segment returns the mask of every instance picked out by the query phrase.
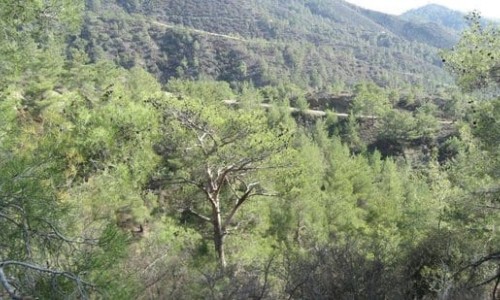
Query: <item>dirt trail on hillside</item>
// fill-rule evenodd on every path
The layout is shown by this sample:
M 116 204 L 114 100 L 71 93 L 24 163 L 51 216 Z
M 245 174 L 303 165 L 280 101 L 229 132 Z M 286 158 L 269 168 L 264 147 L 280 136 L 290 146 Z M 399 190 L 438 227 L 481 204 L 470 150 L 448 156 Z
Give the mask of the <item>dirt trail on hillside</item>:
M 153 24 L 166 28 L 181 29 L 190 32 L 198 33 L 198 34 L 211 36 L 220 37 L 222 38 L 234 40 L 246 42 L 246 40 L 242 38 L 223 34 L 215 33 L 197 29 L 182 26 L 170 24 L 168 24 L 156 21 L 152 21 Z
M 312 110 L 308 109 L 301 111 L 304 113 L 313 116 L 321 117 L 322 116 L 326 116 L 327 112 L 319 110 Z M 228 105 L 238 105 L 239 103 L 235 100 L 224 100 L 223 102 Z M 359 118 L 364 119 L 377 119 L 377 117 L 376 116 L 364 115 L 360 115 Z M 346 118 L 350 115 L 349 114 L 343 113 L 336 113 L 335 111 L 334 115 L 341 118 Z M 442 120 L 437 121 L 441 124 L 452 124 L 453 122 L 454 121 L 446 120 Z M 301 110 L 297 108 L 291 107 L 288 108 L 290 112 L 300 112 Z M 260 106 L 266 108 L 271 108 L 272 106 L 271 104 L 265 103 L 261 103 Z

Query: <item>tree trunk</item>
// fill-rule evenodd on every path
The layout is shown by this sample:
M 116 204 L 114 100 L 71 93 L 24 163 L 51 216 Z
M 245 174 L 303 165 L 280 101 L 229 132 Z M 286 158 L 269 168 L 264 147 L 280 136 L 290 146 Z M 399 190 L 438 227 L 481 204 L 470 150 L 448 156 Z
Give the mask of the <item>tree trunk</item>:
M 216 230 L 216 232 L 214 232 L 214 239 L 215 249 L 217 253 L 219 261 L 219 263 L 222 269 L 226 268 L 226 263 L 224 247 L 224 233 L 220 232 L 218 231 L 220 230 Z
M 213 220 L 214 234 L 214 238 L 213 236 L 214 242 L 215 250 L 217 254 L 219 261 L 220 266 L 222 270 L 225 269 L 226 265 L 225 253 L 224 248 L 224 243 L 225 233 L 222 227 L 222 223 L 220 211 L 219 207 L 215 207 L 214 212 Z

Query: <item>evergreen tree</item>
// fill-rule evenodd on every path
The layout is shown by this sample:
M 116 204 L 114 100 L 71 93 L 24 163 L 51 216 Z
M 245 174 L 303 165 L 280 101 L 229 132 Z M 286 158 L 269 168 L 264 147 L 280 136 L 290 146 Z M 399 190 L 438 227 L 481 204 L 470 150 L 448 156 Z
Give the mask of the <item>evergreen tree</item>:
M 256 197 L 277 196 L 266 184 L 277 169 L 286 168 L 289 164 L 284 159 L 291 133 L 288 128 L 270 129 L 267 125 L 267 120 L 261 110 L 234 110 L 217 99 L 203 97 L 184 99 L 170 98 L 166 115 L 165 134 L 169 137 L 165 142 L 171 145 L 164 154 L 167 164 L 166 183 L 175 186 L 184 199 L 179 204 L 184 215 L 191 215 L 210 226 L 212 231 L 212 238 L 220 266 L 224 269 L 227 264 L 226 258 L 225 239 L 234 226 L 236 216 L 245 204 Z

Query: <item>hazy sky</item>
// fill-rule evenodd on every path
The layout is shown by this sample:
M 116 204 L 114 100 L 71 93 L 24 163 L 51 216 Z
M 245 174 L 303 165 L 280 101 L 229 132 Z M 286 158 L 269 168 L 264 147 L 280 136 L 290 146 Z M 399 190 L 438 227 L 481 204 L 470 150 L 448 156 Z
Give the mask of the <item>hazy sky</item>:
M 392 14 L 399 14 L 413 8 L 421 7 L 427 4 L 433 3 L 442 5 L 452 9 L 467 12 L 471 11 L 475 9 L 480 11 L 483 16 L 487 17 L 500 19 L 500 0 L 345 0 L 348 2 L 370 9 L 384 12 Z

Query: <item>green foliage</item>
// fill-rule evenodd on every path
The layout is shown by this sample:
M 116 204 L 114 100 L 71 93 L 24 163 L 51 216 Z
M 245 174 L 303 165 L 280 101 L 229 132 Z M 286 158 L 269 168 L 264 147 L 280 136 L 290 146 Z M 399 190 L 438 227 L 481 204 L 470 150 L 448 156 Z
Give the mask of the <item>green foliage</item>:
M 302 112 L 309 109 L 309 105 L 307 101 L 304 96 L 299 96 L 299 97 L 296 101 L 296 105 L 298 109 Z
M 330 27 L 351 25 L 346 4 L 325 1 L 291 2 L 279 9 L 264 0 L 258 8 L 252 3 L 233 3 L 217 8 L 220 16 L 266 12 L 256 20 L 234 24 L 231 18 L 219 23 L 182 14 L 170 15 L 181 7 L 194 11 L 201 9 L 190 1 L 88 1 L 86 6 L 102 13 L 99 17 L 89 11 L 81 36 L 73 39 L 66 60 L 57 44 L 78 24 L 77 4 L 55 1 L 38 1 L 29 7 L 0 4 L 1 23 L 7 34 L 1 37 L 0 51 L 7 63 L 0 68 L 0 74 L 10 78 L 0 86 L 0 279 L 5 297 L 140 299 L 150 298 L 209 299 L 409 298 L 479 299 L 492 292 L 482 282 L 497 280 L 499 168 L 499 102 L 490 89 L 467 109 L 457 92 L 448 113 L 463 117 L 453 138 L 441 144 L 441 157 L 432 152 L 415 163 L 408 157 L 392 157 L 364 145 L 376 131 L 379 139 L 405 147 L 422 142 L 438 144 L 445 138 L 437 135 L 438 119 L 447 103 L 425 101 L 423 86 L 413 85 L 407 89 L 415 102 L 391 111 L 390 107 L 399 104 L 399 90 L 385 90 L 371 83 L 357 85 L 352 111 L 374 117 L 367 121 L 352 114 L 346 120 L 329 110 L 324 119 L 307 119 L 290 113 L 290 102 L 302 110 L 322 103 L 306 100 L 306 88 L 343 90 L 351 75 L 338 74 L 321 61 L 338 62 L 340 72 L 380 56 L 374 49 L 408 45 L 387 35 L 363 35 L 358 29 L 383 23 L 396 31 L 398 23 L 392 17 L 364 11 L 350 13 L 364 16 L 351 34 Z M 448 54 L 453 68 L 466 61 L 483 82 L 467 76 L 462 78 L 465 88 L 496 84 L 496 59 L 469 56 L 467 42 L 485 48 L 497 44 L 496 32 L 473 25 L 456 49 Z M 341 32 L 345 42 L 360 46 L 350 52 L 323 46 L 321 41 L 331 42 Z M 127 12 L 160 16 L 175 28 L 150 23 L 141 16 L 132 17 Z M 165 69 L 165 90 L 145 69 L 157 75 Z M 428 47 L 419 45 L 419 55 L 430 55 Z M 175 71 L 188 80 L 170 78 Z M 391 85 L 388 74 L 380 77 Z M 117 62 L 105 60 L 111 53 Z M 229 34 L 210 35 L 209 31 Z
M 226 82 L 202 81 L 196 81 L 198 82 L 174 79 L 169 81 L 166 87 L 169 92 L 177 94 L 194 98 L 205 98 L 209 101 L 215 102 L 219 101 L 228 100 L 234 99 L 234 94 L 230 87 Z
M 383 118 L 382 122 L 381 138 L 382 138 L 394 141 L 410 141 L 418 137 L 416 130 L 417 123 L 415 119 L 410 112 L 401 111 L 391 111 Z
M 355 97 L 353 103 L 352 111 L 357 115 L 363 114 L 364 116 L 371 117 L 380 117 L 390 110 L 391 106 L 387 95 L 384 90 L 373 84 L 358 84 L 355 88 Z
M 416 130 L 417 134 L 420 138 L 429 139 L 433 139 L 438 131 L 439 126 L 437 118 L 435 116 L 437 112 L 437 107 L 431 103 L 426 103 L 417 109 L 415 116 L 416 124 Z
M 415 114 L 405 111 L 400 111 L 394 110 L 387 113 L 382 119 L 381 127 L 379 131 L 379 138 L 384 140 L 402 143 L 403 144 L 419 139 L 428 140 L 433 140 L 438 130 L 439 126 L 437 118 L 432 114 L 435 109 L 433 105 L 428 104 L 418 108 Z
M 498 26 L 490 25 L 484 27 L 481 21 L 481 16 L 477 13 L 473 13 L 468 16 L 469 27 L 463 33 L 460 40 L 453 50 L 449 51 L 444 51 L 441 55 L 446 66 L 456 77 L 460 86 L 469 91 L 494 85 L 498 85 L 500 81 L 500 72 L 499 65 L 500 57 L 499 46 L 500 40 Z
M 64 0 L 52 0 L 50 1 L 18 1 L 14 3 L 5 0 L 0 3 L 0 26 L 4 32 L 0 38 L 0 54 L 4 60 L 0 68 L 0 75 L 3 79 L 0 89 L 3 89 L 6 84 L 23 80 L 27 82 L 45 77 L 47 73 L 52 74 L 57 74 L 57 65 L 62 63 L 64 40 L 68 35 L 76 32 L 79 28 L 81 20 L 83 4 Z
M 499 160 L 498 141 L 500 137 L 498 129 L 499 110 L 497 89 L 499 85 L 497 73 L 498 51 L 497 46 L 500 41 L 497 28 L 491 27 L 482 28 L 479 14 L 474 13 L 469 16 L 470 26 L 464 33 L 460 42 L 454 50 L 444 55 L 448 67 L 457 73 L 457 78 L 463 89 L 475 92 L 472 94 L 483 101 L 472 106 L 472 126 L 463 125 L 460 132 L 463 147 L 459 148 L 455 163 L 451 164 L 450 175 L 451 182 L 462 188 L 463 192 L 460 196 L 455 198 L 454 205 L 449 208 L 446 215 L 449 223 L 462 228 L 465 235 L 470 235 L 467 239 L 477 239 L 476 245 L 485 245 L 485 247 L 477 247 L 475 251 L 480 253 L 481 259 L 473 259 L 477 262 L 461 270 L 472 276 L 478 273 L 480 278 L 488 277 L 490 281 L 498 280 L 498 274 L 492 269 L 493 259 L 498 251 L 499 234 L 493 229 L 498 225 L 499 216 L 498 209 L 498 200 L 500 183 L 498 179 Z M 493 287 L 493 293 L 497 292 L 497 287 Z
M 46 278 L 43 273 L 39 273 L 30 269 L 17 266 L 3 266 L 4 261 L 27 262 L 37 267 L 55 269 L 64 269 L 68 272 L 78 273 L 81 269 L 73 266 L 78 257 L 65 258 L 66 253 L 71 250 L 71 243 L 61 238 L 60 230 L 66 228 L 68 206 L 58 203 L 56 194 L 50 187 L 58 184 L 56 176 L 50 176 L 53 172 L 60 169 L 52 162 L 42 161 L 33 156 L 32 159 L 24 159 L 8 153 L 6 149 L 2 149 L 1 157 L 0 198 L 0 217 L 3 229 L 1 235 L 2 240 L 10 243 L 0 246 L 2 254 L 0 264 L 3 271 L 18 282 L 19 286 L 18 293 L 29 294 L 36 291 L 36 295 L 50 297 L 51 293 L 51 285 L 45 285 Z M 62 294 L 75 292 L 79 288 L 76 282 L 61 285 L 60 276 L 55 276 L 54 284 Z
M 342 134 L 343 139 L 348 146 L 349 144 L 349 148 L 356 152 L 362 152 L 366 146 L 360 136 L 360 126 L 353 114 L 350 114 L 344 126 Z
M 294 138 L 292 144 L 295 149 L 288 158 L 292 164 L 288 167 L 276 172 L 275 184 L 275 188 L 281 196 L 270 204 L 270 225 L 268 231 L 274 238 L 278 242 L 283 242 L 290 246 L 297 243 L 302 246 L 314 243 L 312 235 L 324 241 L 328 235 L 324 217 L 323 204 L 324 200 L 321 188 L 325 171 L 324 158 L 319 147 L 308 137 L 303 132 Z
M 2 250 L 2 261 L 12 261 L 29 264 L 28 267 L 10 265 L 3 267 L 5 273 L 15 279 L 16 293 L 58 299 L 75 292 L 84 296 L 95 289 L 89 289 L 88 280 L 98 285 L 97 290 L 110 295 L 121 289 L 110 283 L 119 273 L 119 262 L 126 257 L 127 249 L 122 232 L 116 232 L 113 238 L 107 239 L 107 228 L 115 227 L 115 210 L 127 204 L 134 209 L 134 216 L 138 222 L 145 222 L 144 205 L 142 190 L 158 160 L 152 148 L 153 143 L 158 136 L 159 116 L 151 103 L 154 99 L 164 97 L 158 87 L 147 73 L 141 70 L 123 71 L 106 64 L 94 65 L 79 65 L 67 70 L 61 78 L 43 78 L 65 86 L 57 91 L 31 88 L 40 82 L 32 81 L 31 86 L 13 85 L 2 93 L 4 98 L 0 111 L 4 125 L 0 134 L 2 140 L 1 161 L 10 163 L 1 165 L 4 177 L 0 178 L 2 202 L 1 219 L 9 224 L 5 239 L 11 241 Z M 121 284 L 133 286 L 133 279 L 124 276 Z M 99 237 L 102 242 L 94 243 Z M 80 272 L 86 272 L 84 277 Z M 55 279 L 50 283 L 50 277 Z

